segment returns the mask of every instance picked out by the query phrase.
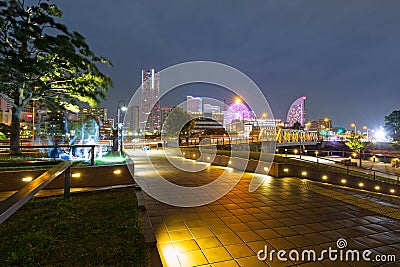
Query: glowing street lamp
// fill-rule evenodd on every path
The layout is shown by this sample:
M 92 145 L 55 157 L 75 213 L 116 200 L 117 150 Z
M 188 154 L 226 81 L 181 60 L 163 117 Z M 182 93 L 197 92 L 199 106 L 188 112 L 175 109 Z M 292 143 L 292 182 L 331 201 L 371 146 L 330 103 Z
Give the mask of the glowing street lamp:
M 332 129 L 330 128 L 331 126 L 330 122 L 329 124 L 330 120 L 329 118 L 324 118 L 324 122 L 327 130 L 328 130 Z
M 379 142 L 385 142 L 387 138 L 386 137 L 386 133 L 383 128 L 384 127 L 380 127 L 379 129 L 375 131 L 374 136 L 375 134 L 375 139 Z
M 235 103 L 239 104 L 242 103 L 242 99 L 240 97 L 236 97 L 235 99 Z
M 369 133 L 370 129 L 366 126 L 364 126 L 363 129 L 367 131 L 366 132 L 367 136 L 366 137 L 368 142 L 369 140 Z
M 243 101 L 240 97 L 236 97 L 235 99 L 235 103 L 238 105 L 243 103 Z M 240 110 L 241 112 L 243 124 L 244 124 L 244 115 L 245 111 L 244 110 Z
M 357 130 L 355 122 L 354 124 L 353 122 L 350 126 L 355 129 L 354 130 L 355 135 L 357 135 Z
M 117 108 L 117 123 L 118 139 L 119 151 L 123 152 L 122 151 L 123 143 L 122 134 L 122 130 L 123 124 L 120 120 L 121 111 L 124 112 L 128 111 L 124 101 L 123 100 L 119 100 Z M 121 105 L 122 103 L 122 107 Z

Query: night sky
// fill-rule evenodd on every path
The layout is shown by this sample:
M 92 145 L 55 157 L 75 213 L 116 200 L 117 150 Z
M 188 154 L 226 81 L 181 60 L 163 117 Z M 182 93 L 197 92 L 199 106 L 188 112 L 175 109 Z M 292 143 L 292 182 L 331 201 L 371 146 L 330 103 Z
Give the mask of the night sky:
M 372 129 L 382 125 L 384 116 L 396 109 L 400 109 L 400 0 L 375 1 L 363 0 L 354 1 L 288 0 L 269 1 L 265 0 L 250 1 L 222 0 L 217 1 L 195 0 L 120 0 L 116 1 L 104 0 L 59 0 L 54 2 L 65 12 L 62 21 L 71 29 L 81 33 L 95 52 L 111 60 L 114 65 L 112 69 L 104 68 L 114 81 L 114 85 L 102 106 L 108 108 L 110 117 L 115 115 L 118 99 L 128 101 L 140 85 L 141 69 L 155 68 L 159 70 L 178 63 L 196 60 L 208 60 L 224 63 L 240 70 L 252 78 L 264 93 L 276 118 L 284 119 L 291 103 L 300 96 L 307 95 L 307 121 L 327 117 L 333 120 L 333 125 L 350 128 L 350 123 L 355 122 L 360 129 L 365 125 Z M 213 89 L 203 85 L 192 85 L 179 94 L 183 100 L 185 95 L 204 96 Z

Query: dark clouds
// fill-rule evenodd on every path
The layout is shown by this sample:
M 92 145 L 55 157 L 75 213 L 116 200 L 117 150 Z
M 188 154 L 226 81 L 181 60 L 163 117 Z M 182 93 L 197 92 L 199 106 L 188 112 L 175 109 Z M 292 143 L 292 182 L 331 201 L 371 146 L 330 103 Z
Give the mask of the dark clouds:
M 114 80 L 115 86 L 104 105 L 109 108 L 112 116 L 118 99 L 129 99 L 133 92 L 140 84 L 140 69 L 145 68 L 162 69 L 173 64 L 193 60 L 212 60 L 230 65 L 249 75 L 265 93 L 276 117 L 284 118 L 291 102 L 300 96 L 307 95 L 308 114 L 306 119 L 332 118 L 335 125 L 348 126 L 349 122 L 375 127 L 382 123 L 383 117 L 394 109 L 400 109 L 399 85 L 400 81 L 400 18 L 398 14 L 400 4 L 397 0 L 375 1 L 364 0 L 354 1 L 288 0 L 264 1 L 242 1 L 222 0 L 218 1 L 190 0 L 151 1 L 131 0 L 108 1 L 102 0 L 66 0 L 57 2 L 64 12 L 63 21 L 71 28 L 85 35 L 92 48 L 98 53 L 112 60 L 115 68 L 107 71 Z

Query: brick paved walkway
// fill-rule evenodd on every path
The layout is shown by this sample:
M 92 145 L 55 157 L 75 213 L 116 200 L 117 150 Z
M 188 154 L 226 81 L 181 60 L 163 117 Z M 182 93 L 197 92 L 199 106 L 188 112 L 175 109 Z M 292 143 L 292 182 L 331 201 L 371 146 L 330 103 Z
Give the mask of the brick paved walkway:
M 380 215 L 390 210 L 389 214 L 394 214 L 400 209 L 396 202 L 389 203 L 374 201 L 373 197 L 366 198 L 361 192 L 353 190 L 345 190 L 295 178 L 268 178 L 264 184 L 253 193 L 248 192 L 251 175 L 245 173 L 241 180 L 233 190 L 219 200 L 204 206 L 189 208 L 180 208 L 164 204 L 145 194 L 146 206 L 157 240 L 157 246 L 164 266 L 243 266 L 363 266 L 400 266 L 400 221 L 393 218 Z M 317 253 L 330 247 L 337 249 L 336 241 L 343 237 L 347 242 L 347 249 L 372 250 L 371 259 L 378 255 L 395 255 L 397 259 L 396 263 L 360 262 L 331 262 L 326 255 L 320 262 L 298 261 L 278 261 L 275 253 L 273 260 L 259 261 L 256 253 L 267 245 L 269 251 L 283 249 L 287 251 L 294 249 L 301 251 L 313 248 Z M 177 184 L 189 186 L 205 184 L 216 178 L 224 168 L 212 166 L 198 173 L 187 173 L 170 167 L 170 172 L 164 171 L 169 164 L 160 153 L 154 152 L 152 160 L 156 166 L 162 168 L 168 179 Z M 146 171 L 147 167 L 140 163 L 141 159 L 135 158 L 135 172 Z M 345 201 L 340 200 L 347 196 Z

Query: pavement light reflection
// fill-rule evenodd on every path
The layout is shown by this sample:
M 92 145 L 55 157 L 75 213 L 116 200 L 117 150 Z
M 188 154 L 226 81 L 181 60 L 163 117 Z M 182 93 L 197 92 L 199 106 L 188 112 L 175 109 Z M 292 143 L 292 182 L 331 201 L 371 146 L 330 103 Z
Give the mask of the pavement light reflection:
M 236 168 L 211 165 L 206 159 L 208 154 L 203 155 L 199 160 L 187 159 L 161 151 L 143 152 L 138 151 L 134 152 L 127 150 L 127 154 L 135 162 L 134 167 L 134 178 L 138 185 L 148 194 L 159 201 L 171 205 L 181 207 L 192 207 L 201 206 L 217 200 L 231 191 L 242 178 L 245 174 L 244 170 L 247 166 L 247 162 L 243 160 L 232 159 L 232 163 Z M 267 189 L 272 178 L 265 173 L 265 165 L 261 173 L 246 173 L 246 176 L 251 177 L 249 180 L 249 192 L 255 191 L 260 185 L 263 186 L 263 190 Z M 180 185 L 172 182 L 178 176 L 189 177 L 188 172 L 195 173 L 199 172 L 199 178 L 205 176 L 212 181 L 205 184 L 197 184 L 193 187 Z M 177 162 L 186 168 L 175 167 Z M 203 169 L 207 172 L 200 173 Z M 215 170 L 222 170 L 222 175 L 220 171 L 212 171 Z M 211 180 L 215 177 L 217 179 Z

